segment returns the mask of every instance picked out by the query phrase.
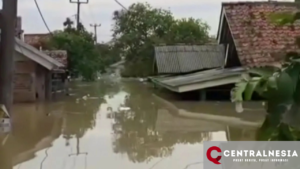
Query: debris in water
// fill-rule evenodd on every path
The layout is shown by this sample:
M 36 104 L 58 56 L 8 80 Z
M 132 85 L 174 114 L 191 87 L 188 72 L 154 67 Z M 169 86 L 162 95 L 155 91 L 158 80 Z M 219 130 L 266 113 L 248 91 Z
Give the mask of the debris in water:
M 239 101 L 235 103 L 235 109 L 237 113 L 242 113 L 244 111 L 243 107 L 242 102 Z
M 5 145 L 6 142 L 9 136 L 10 135 L 6 135 L 2 142 L 2 145 Z
M 88 94 L 82 97 L 83 100 L 87 100 L 90 95 Z
M 0 106 L 0 134 L 2 133 L 6 133 L 10 132 L 11 128 L 11 125 L 10 116 L 6 108 L 2 103 Z
M 146 80 L 142 78 L 139 78 L 140 83 L 141 82 L 144 82 Z
M 121 111 L 125 111 L 130 110 L 130 107 L 120 107 L 119 110 Z

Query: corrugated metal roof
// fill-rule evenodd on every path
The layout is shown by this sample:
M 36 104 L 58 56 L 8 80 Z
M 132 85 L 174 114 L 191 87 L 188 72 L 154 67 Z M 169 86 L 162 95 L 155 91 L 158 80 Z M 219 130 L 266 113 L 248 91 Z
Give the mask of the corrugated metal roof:
M 216 69 L 198 72 L 196 73 L 178 76 L 167 77 L 159 78 L 152 78 L 153 82 L 157 82 L 164 85 L 172 87 L 175 87 L 182 86 L 195 83 L 199 83 L 216 79 L 238 75 L 244 72 L 246 70 L 242 68 L 232 68 L 230 69 Z
M 182 46 L 159 46 L 155 47 L 155 54 L 156 62 L 158 70 L 158 73 L 186 73 L 199 70 L 211 68 L 217 68 L 223 66 L 224 62 L 225 54 L 225 47 L 222 45 L 206 45 L 190 46 L 186 46 L 180 45 Z

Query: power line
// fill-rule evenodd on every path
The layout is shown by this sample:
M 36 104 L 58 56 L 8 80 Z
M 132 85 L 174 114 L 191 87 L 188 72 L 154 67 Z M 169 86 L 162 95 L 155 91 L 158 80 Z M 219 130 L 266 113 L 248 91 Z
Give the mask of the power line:
M 114 1 L 119 5 L 126 11 L 128 10 L 126 7 L 117 0 Z
M 51 35 L 52 33 L 47 24 L 43 15 L 41 11 L 38 3 L 37 0 L 34 0 L 35 4 L 42 19 L 44 23 L 44 24 L 49 32 Z

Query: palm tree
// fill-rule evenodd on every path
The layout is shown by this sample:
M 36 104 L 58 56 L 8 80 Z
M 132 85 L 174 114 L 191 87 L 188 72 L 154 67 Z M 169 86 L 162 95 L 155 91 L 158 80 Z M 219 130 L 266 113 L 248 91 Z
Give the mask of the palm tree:
M 66 20 L 63 24 L 66 29 L 72 29 L 72 27 L 74 23 L 70 18 L 66 18 Z

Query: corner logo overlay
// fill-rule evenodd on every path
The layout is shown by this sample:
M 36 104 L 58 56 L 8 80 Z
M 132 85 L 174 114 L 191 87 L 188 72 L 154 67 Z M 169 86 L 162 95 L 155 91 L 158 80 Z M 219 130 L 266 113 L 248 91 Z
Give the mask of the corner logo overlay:
M 218 161 L 220 161 L 222 156 L 218 156 L 215 158 L 214 159 L 211 155 L 213 151 L 218 151 L 216 152 L 221 153 L 221 149 L 220 148 L 216 146 L 213 146 L 209 148 L 208 149 L 206 153 L 207 159 L 213 163 L 215 164 L 219 164 L 217 165 L 222 164 Z
M 294 168 L 299 168 L 300 162 L 298 155 L 300 152 L 300 141 L 295 142 L 273 141 L 270 142 L 266 141 L 227 141 L 229 142 L 221 141 L 205 141 L 203 145 L 203 169 L 247 169 L 251 168 L 256 169 L 271 169 Z

